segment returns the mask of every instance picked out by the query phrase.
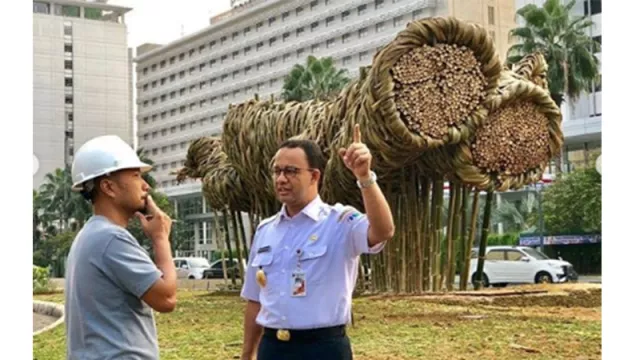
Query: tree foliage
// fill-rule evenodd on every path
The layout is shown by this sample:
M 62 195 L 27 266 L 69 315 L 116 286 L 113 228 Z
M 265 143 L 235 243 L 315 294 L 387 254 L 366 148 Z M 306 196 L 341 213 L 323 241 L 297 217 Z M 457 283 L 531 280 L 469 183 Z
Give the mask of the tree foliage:
M 314 99 L 326 101 L 336 97 L 344 87 L 350 80 L 346 69 L 337 69 L 331 57 L 327 57 L 318 59 L 313 56 L 309 56 L 305 65 L 296 64 L 291 71 L 285 78 L 283 86 L 282 96 L 285 101 L 305 101 Z
M 572 9 L 576 2 L 572 0 L 564 6 L 560 0 L 546 0 L 542 6 L 529 4 L 517 10 L 517 15 L 525 20 L 525 25 L 511 30 L 510 34 L 521 41 L 509 48 L 508 53 L 507 63 L 511 64 L 519 61 L 525 56 L 537 51 L 543 53 L 548 64 L 548 82 L 551 95 L 558 106 L 563 103 L 565 94 L 573 103 L 584 91 L 590 91 L 592 85 L 600 81 L 598 58 L 593 54 L 600 51 L 600 44 L 594 40 L 586 31 L 594 24 L 584 16 L 576 17 L 572 15 Z

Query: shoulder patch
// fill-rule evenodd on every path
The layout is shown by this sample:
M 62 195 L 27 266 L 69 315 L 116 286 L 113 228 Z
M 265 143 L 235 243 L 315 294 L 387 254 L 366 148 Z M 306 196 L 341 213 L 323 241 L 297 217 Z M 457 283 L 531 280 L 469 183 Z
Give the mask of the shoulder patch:
M 362 215 L 358 210 L 350 206 L 345 206 L 342 210 L 341 214 L 339 215 L 338 222 L 341 222 L 345 220 L 348 222 L 352 222 L 354 220 L 358 218 Z

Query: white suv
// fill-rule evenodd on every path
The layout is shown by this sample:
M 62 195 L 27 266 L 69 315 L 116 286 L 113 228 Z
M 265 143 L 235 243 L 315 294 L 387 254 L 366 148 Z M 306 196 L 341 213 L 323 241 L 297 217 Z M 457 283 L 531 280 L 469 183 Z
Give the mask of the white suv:
M 209 262 L 206 258 L 198 257 L 177 257 L 179 258 L 174 258 L 174 262 L 178 278 L 198 279 L 202 279 L 204 270 L 211 266 Z
M 572 281 L 578 281 L 578 275 L 571 264 L 562 260 L 551 259 L 546 255 L 539 251 L 533 248 L 521 246 L 488 246 L 486 252 L 482 280 L 486 288 L 491 285 L 496 286 L 504 286 L 508 284 L 521 283 L 554 283 Z M 471 270 L 471 280 L 476 278 L 478 248 L 472 249 Z

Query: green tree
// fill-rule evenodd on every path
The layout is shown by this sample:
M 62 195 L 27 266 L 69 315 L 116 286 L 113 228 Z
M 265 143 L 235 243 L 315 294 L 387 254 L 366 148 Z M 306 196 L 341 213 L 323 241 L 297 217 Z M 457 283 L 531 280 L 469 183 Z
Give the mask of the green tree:
M 526 5 L 517 11 L 517 15 L 525 20 L 525 25 L 512 30 L 511 35 L 517 37 L 521 42 L 510 47 L 508 54 L 507 63 L 511 64 L 517 62 L 525 56 L 536 51 L 543 53 L 548 64 L 548 81 L 550 94 L 558 106 L 562 104 L 567 96 L 571 102 L 575 101 L 583 92 L 591 90 L 592 85 L 598 82 L 600 78 L 598 67 L 598 60 L 593 53 L 600 52 L 600 45 L 585 32 L 594 23 L 583 16 L 578 17 L 572 16 L 572 9 L 577 1 L 573 0 L 564 6 L 560 0 L 546 0 L 541 7 L 533 4 Z
M 154 166 L 154 162 L 147 156 L 147 152 L 142 148 L 139 148 L 136 152 L 141 162 Z M 151 171 L 143 174 L 143 178 L 147 183 L 150 187 L 154 189 L 156 187 L 157 183 L 155 179 L 152 174 L 155 170 L 151 170 Z
M 601 231 L 601 213 L 602 209 L 601 192 L 601 175 L 593 168 L 585 168 L 566 174 L 543 193 L 543 211 L 545 232 L 558 234 L 569 233 L 589 233 Z
M 52 173 L 48 173 L 45 177 L 45 182 L 40 186 L 37 200 L 43 216 L 47 219 L 50 224 L 54 224 L 63 231 L 73 228 L 80 228 L 92 213 L 91 205 L 79 193 L 72 191 L 72 182 L 71 173 L 69 168 L 62 169 L 58 168 Z
M 296 64 L 291 71 L 285 78 L 283 86 L 282 96 L 285 101 L 305 101 L 314 99 L 321 100 L 328 100 L 335 97 L 350 81 L 346 69 L 337 70 L 331 57 L 326 57 L 319 59 L 313 56 L 309 56 L 305 65 Z

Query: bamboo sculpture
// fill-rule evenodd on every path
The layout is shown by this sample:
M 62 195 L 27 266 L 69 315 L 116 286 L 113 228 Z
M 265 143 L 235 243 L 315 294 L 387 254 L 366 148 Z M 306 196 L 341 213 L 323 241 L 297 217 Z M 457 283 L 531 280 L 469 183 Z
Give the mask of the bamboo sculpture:
M 365 210 L 352 173 L 345 168 L 337 150 L 349 144 L 355 124 L 360 124 L 363 140 L 371 150 L 374 158 L 373 167 L 393 211 L 396 225 L 396 238 L 388 244 L 382 255 L 369 257 L 372 276 L 369 288 L 375 291 L 411 292 L 452 290 L 456 273 L 461 275 L 460 287 L 465 289 L 470 278 L 478 269 L 469 269 L 471 249 L 476 243 L 481 191 L 488 195 L 483 216 L 481 247 L 485 249 L 492 194 L 496 192 L 519 188 L 539 180 L 545 167 L 562 146 L 561 115 L 546 88 L 546 62 L 541 54 L 531 54 L 510 69 L 500 62 L 492 39 L 484 28 L 452 18 L 429 18 L 411 22 L 396 38 L 375 55 L 372 65 L 361 70 L 360 76 L 345 87 L 337 99 L 332 101 L 284 102 L 254 99 L 230 107 L 221 139 L 202 138 L 190 145 L 185 166 L 178 175 L 179 182 L 189 177 L 201 179 L 206 199 L 214 209 L 249 212 L 253 232 L 258 219 L 270 216 L 278 210 L 269 169 L 279 143 L 290 138 L 312 139 L 319 144 L 327 160 L 321 194 L 325 201 L 346 203 Z M 445 195 L 449 200 L 448 212 L 444 213 Z

